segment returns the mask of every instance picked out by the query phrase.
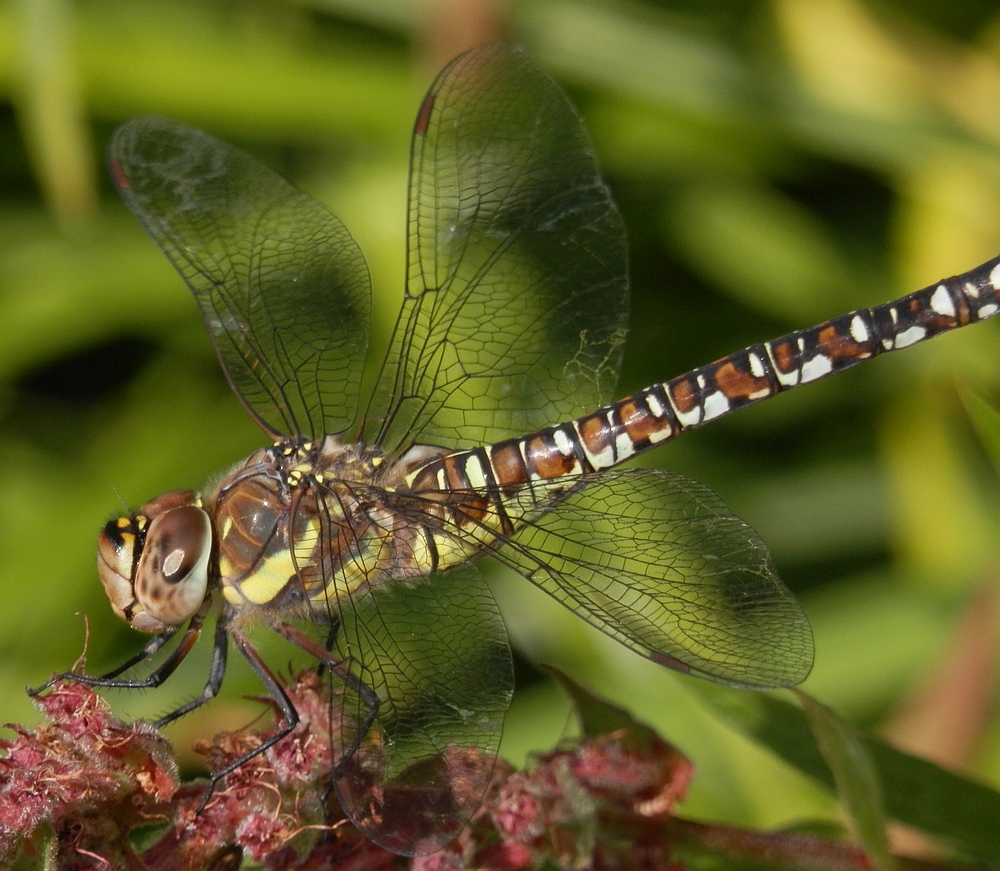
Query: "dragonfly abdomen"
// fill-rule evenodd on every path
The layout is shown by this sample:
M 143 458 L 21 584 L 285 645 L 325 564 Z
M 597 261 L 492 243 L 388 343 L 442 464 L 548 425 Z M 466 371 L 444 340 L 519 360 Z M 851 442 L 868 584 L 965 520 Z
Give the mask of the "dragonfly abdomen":
M 1000 256 L 960 276 L 944 280 L 886 304 L 852 312 L 765 343 L 755 344 L 663 383 L 656 384 L 583 417 L 524 436 L 485 447 L 443 454 L 410 475 L 413 488 L 486 491 L 495 504 L 532 482 L 581 475 L 611 468 L 692 428 L 802 384 L 809 383 L 886 352 L 905 348 L 943 333 L 989 317 L 1000 311 Z
M 996 314 L 1000 307 L 1000 258 L 996 258 L 958 277 L 948 278 L 903 297 L 869 309 L 858 310 L 762 344 L 755 345 L 662 384 L 680 426 L 671 436 L 781 392 L 819 379 L 886 352 L 902 349 Z

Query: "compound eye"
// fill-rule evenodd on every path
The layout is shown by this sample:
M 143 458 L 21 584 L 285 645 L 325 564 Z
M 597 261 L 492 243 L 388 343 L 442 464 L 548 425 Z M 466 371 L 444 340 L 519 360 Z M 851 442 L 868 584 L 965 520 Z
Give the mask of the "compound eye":
M 135 603 L 132 574 L 135 564 L 139 533 L 135 517 L 121 517 L 109 522 L 101 531 L 98 538 L 98 568 L 99 576 L 114 610 L 118 617 L 130 621 L 131 610 Z
M 212 541 L 211 523 L 205 511 L 193 505 L 186 505 L 168 510 L 152 519 L 135 574 L 134 585 L 135 598 L 142 609 L 142 623 L 153 621 L 164 626 L 178 625 L 193 617 L 204 601 L 208 584 L 208 572 Z

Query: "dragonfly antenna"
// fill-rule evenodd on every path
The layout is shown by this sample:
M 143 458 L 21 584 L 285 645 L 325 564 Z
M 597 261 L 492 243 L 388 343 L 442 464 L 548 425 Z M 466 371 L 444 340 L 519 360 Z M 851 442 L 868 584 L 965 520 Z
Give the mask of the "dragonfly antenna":
M 113 485 L 110 486 L 112 490 L 126 512 L 130 512 L 130 507 L 121 496 L 117 488 Z

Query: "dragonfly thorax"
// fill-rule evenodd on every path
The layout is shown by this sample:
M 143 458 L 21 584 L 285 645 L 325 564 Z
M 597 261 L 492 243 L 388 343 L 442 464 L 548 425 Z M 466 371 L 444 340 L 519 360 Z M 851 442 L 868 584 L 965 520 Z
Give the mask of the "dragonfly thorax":
M 359 444 L 342 444 L 333 436 L 319 443 L 288 440 L 254 453 L 245 462 L 232 470 L 205 501 L 212 520 L 215 538 L 217 582 L 232 619 L 259 617 L 266 619 L 316 615 L 315 604 L 331 595 L 342 595 L 392 579 L 416 574 L 403 563 L 412 563 L 414 531 L 405 529 L 407 525 L 385 498 L 403 483 L 404 474 L 397 464 L 388 463 L 380 450 Z

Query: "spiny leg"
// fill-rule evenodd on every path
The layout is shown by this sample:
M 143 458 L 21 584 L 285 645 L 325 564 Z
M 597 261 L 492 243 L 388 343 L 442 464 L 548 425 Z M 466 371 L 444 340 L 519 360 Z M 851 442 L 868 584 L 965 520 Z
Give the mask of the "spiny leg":
M 289 641 L 315 657 L 357 694 L 367 710 L 367 714 L 357 729 L 353 740 L 333 769 L 333 777 L 338 777 L 357 752 L 364 738 L 370 730 L 377 716 L 380 705 L 380 699 L 374 690 L 349 670 L 342 661 L 335 659 L 330 653 L 308 636 L 299 630 L 286 624 L 278 624 L 275 628 L 277 632 Z M 336 634 L 327 640 L 332 644 Z
M 183 716 L 204 704 L 217 695 L 221 687 L 225 673 L 227 658 L 229 630 L 220 622 L 216 624 L 216 629 L 211 663 L 207 680 L 202 692 L 198 697 L 189 701 L 174 711 L 160 718 L 153 723 L 154 727 L 159 728 Z
M 234 644 L 246 659 L 277 705 L 285 722 L 281 728 L 255 748 L 212 775 L 208 788 L 196 811 L 202 813 L 217 786 L 226 776 L 279 742 L 293 731 L 300 721 L 300 717 L 287 693 L 245 636 L 235 630 L 227 630 L 220 626 L 217 630 L 215 654 L 213 658 L 213 674 L 220 661 L 218 685 L 224 670 L 226 641 L 231 634 Z M 305 635 L 290 626 L 279 624 L 275 629 L 285 638 L 316 657 L 357 693 L 368 709 L 368 713 L 351 746 L 335 768 L 334 776 L 338 775 L 342 768 L 356 753 L 365 734 L 370 730 L 378 711 L 379 700 L 374 691 Z M 212 697 L 218 689 L 217 684 L 211 694 L 184 706 L 189 710 Z M 159 721 L 157 725 L 188 712 L 183 710 Z M 335 627 L 327 640 L 331 645 L 336 636 Z M 212 684 L 211 677 L 206 689 L 207 694 Z
M 171 627 L 151 639 L 140 652 L 131 657 L 119 666 L 103 675 L 101 680 L 112 679 L 158 653 L 161 648 L 175 635 L 179 627 Z
M 223 639 L 231 636 L 234 644 L 247 661 L 277 705 L 285 722 L 277 732 L 266 739 L 257 747 L 243 755 L 212 775 L 207 789 L 196 810 L 196 816 L 204 810 L 219 783 L 228 775 L 257 756 L 265 752 L 292 732 L 300 722 L 299 715 L 286 691 L 261 658 L 257 651 L 242 633 L 235 629 L 223 630 Z M 213 668 L 216 661 L 213 657 Z
M 340 620 L 339 616 L 335 616 L 328 629 L 326 637 L 323 646 L 327 653 L 331 653 L 340 629 Z M 317 666 L 317 676 L 321 677 L 328 669 L 327 663 L 322 659 Z
M 334 781 L 342 772 L 343 768 L 357 751 L 364 736 L 371 727 L 377 712 L 379 700 L 376 694 L 338 661 L 332 659 L 332 651 L 338 635 L 341 624 L 340 617 L 335 614 L 322 645 L 327 655 L 319 656 L 313 648 L 312 640 L 285 626 L 286 631 L 279 633 L 298 646 L 304 647 L 308 644 L 309 650 L 318 658 L 317 677 L 321 677 L 328 671 L 336 674 L 356 691 L 368 708 L 369 713 L 351 746 L 331 771 L 331 775 L 324 788 L 320 803 L 326 810 L 327 826 L 331 821 L 330 798 L 334 791 Z M 328 715 L 331 733 L 329 739 L 332 747 L 333 700 L 332 695 L 328 702 Z
M 117 679 L 118 675 L 158 652 L 178 632 L 175 626 L 152 638 L 140 653 L 136 654 L 120 666 L 101 676 L 93 676 L 71 672 L 57 674 L 40 687 L 27 689 L 28 695 L 34 697 L 62 680 L 94 687 L 126 689 L 154 688 L 159 686 L 171 675 L 190 652 L 200 636 L 204 617 L 199 613 L 190 622 L 179 644 L 165 661 L 144 679 Z
M 148 657 L 156 654 L 178 632 L 177 627 L 172 627 L 151 639 L 141 652 L 129 658 L 126 662 L 102 676 L 91 676 L 70 672 L 58 674 L 40 687 L 27 689 L 32 698 L 62 680 L 103 688 L 128 689 L 156 688 L 165 682 L 190 652 L 200 637 L 204 617 L 200 613 L 192 619 L 179 644 L 166 660 L 146 678 L 118 680 L 117 676 L 138 664 Z M 228 631 L 220 622 L 216 628 L 212 659 L 208 678 L 201 694 L 170 713 L 151 723 L 156 728 L 160 728 L 196 709 L 217 695 L 223 680 L 226 666 L 228 643 Z

